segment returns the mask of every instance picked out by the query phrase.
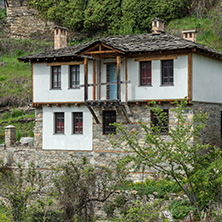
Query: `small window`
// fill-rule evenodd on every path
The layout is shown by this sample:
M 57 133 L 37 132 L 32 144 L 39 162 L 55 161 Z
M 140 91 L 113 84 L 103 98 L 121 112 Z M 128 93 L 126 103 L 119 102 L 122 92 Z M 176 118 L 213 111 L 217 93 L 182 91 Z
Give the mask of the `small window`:
M 55 133 L 58 134 L 64 134 L 64 113 L 55 113 Z
M 140 85 L 151 85 L 152 83 L 151 65 L 151 61 L 147 61 L 145 62 L 140 62 Z
M 169 120 L 168 109 L 167 111 L 166 109 L 162 111 L 158 117 L 152 110 L 151 113 L 151 123 L 152 123 L 154 127 L 154 131 L 155 133 L 159 133 L 166 134 L 167 133 L 169 129 L 168 128 Z
M 163 60 L 162 63 L 162 85 L 173 85 L 174 79 L 174 73 L 173 60 Z
M 52 66 L 52 89 L 61 89 L 61 66 Z
M 79 87 L 80 83 L 80 66 L 78 65 L 74 65 L 70 66 L 70 88 L 75 88 Z
M 77 113 L 73 113 L 73 133 L 76 134 L 83 134 L 83 113 L 81 112 L 75 112 Z
M 103 134 L 116 134 L 116 127 L 112 125 L 112 124 L 116 122 L 116 111 L 104 111 L 103 114 Z

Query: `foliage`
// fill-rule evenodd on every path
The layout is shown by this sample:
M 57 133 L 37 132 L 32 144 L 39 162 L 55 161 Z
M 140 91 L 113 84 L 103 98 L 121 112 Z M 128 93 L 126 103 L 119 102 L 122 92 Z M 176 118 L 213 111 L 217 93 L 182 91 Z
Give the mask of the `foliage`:
M 177 193 L 181 192 L 181 190 L 177 183 L 167 178 L 168 179 L 161 179 L 157 181 L 156 181 L 152 179 L 146 179 L 145 181 L 139 182 L 131 182 L 125 183 L 125 185 L 121 188 L 124 190 L 136 190 L 138 195 L 139 195 L 142 197 L 144 194 L 149 200 L 149 196 L 147 195 L 151 194 L 154 195 L 155 198 L 164 198 L 166 199 L 168 195 L 168 193 Z M 184 186 L 186 184 L 186 180 L 184 180 L 183 182 Z
M 182 30 L 188 30 L 195 29 L 197 32 L 197 37 L 196 42 L 199 43 L 203 44 L 221 51 L 222 49 L 222 39 L 220 31 L 220 25 L 221 21 L 220 10 L 222 11 L 222 9 L 219 5 L 217 8 L 209 12 L 207 17 L 198 18 L 194 16 L 186 17 L 179 19 L 171 20 L 165 30 L 168 33 L 176 35 L 181 35 Z
M 126 168 L 122 165 L 118 163 L 113 170 L 117 173 L 112 173 L 112 170 L 107 167 L 103 166 L 93 165 L 87 162 L 86 158 L 83 158 L 82 161 L 75 161 L 75 157 L 73 157 L 73 160 L 65 165 L 61 166 L 59 169 L 54 171 L 52 192 L 59 201 L 60 208 L 63 211 L 64 219 L 69 221 L 74 219 L 78 221 L 92 221 L 94 213 L 93 202 L 105 202 L 116 190 L 126 177 L 126 172 L 125 174 L 123 170 Z
M 94 34 L 97 32 L 105 32 L 111 34 L 131 34 L 141 32 L 146 32 L 150 29 L 149 24 L 151 24 L 150 18 L 159 17 L 167 21 L 184 16 L 188 10 L 189 4 L 184 0 L 145 0 L 112 0 L 114 1 L 106 0 L 101 1 L 97 0 L 68 0 L 57 1 L 51 0 L 46 1 L 44 0 L 29 0 L 29 5 L 37 9 L 41 13 L 42 17 L 53 21 L 60 25 L 64 26 L 68 28 L 86 32 L 90 35 Z
M 161 133 L 161 128 L 164 124 L 166 120 L 165 112 L 158 106 L 150 107 L 150 110 L 158 117 L 158 122 L 163 124 L 159 125 L 151 124 L 151 127 L 141 123 L 140 124 L 144 132 L 144 139 L 142 144 L 137 136 L 138 132 L 128 132 L 125 127 L 119 124 L 117 130 L 122 136 L 119 141 L 112 141 L 114 146 L 121 147 L 124 142 L 126 145 L 125 151 L 134 151 L 133 155 L 129 154 L 125 160 L 129 162 L 133 162 L 135 168 L 141 168 L 143 171 L 145 166 L 155 169 L 157 172 L 172 178 L 188 198 L 191 204 L 195 207 L 202 221 L 201 210 L 207 211 L 209 202 L 215 200 L 221 199 L 222 168 L 222 154 L 221 149 L 202 144 L 200 140 L 200 134 L 205 126 L 206 115 L 202 113 L 195 113 L 192 118 L 188 118 L 189 110 L 187 106 L 187 102 L 184 100 L 180 103 L 176 101 L 176 108 L 171 109 L 172 112 L 176 121 L 176 124 L 170 125 L 168 134 L 164 137 Z M 183 180 L 187 180 L 186 186 L 183 186 Z M 191 141 L 195 139 L 195 144 Z
M 194 206 L 191 205 L 189 201 L 185 200 L 173 200 L 171 201 L 170 201 L 169 205 L 169 209 L 171 213 L 175 220 L 176 219 L 182 219 L 186 217 L 192 209 L 192 211 L 195 211 L 196 210 Z
M 25 221 L 30 221 L 33 217 L 33 212 L 36 208 L 33 204 L 34 198 L 38 197 L 43 187 L 43 179 L 41 174 L 35 170 L 34 166 L 33 164 L 26 170 L 20 166 L 19 165 L 17 173 L 7 169 L 3 171 L 1 169 L 0 176 L 0 182 L 1 195 L 6 199 L 9 204 L 8 210 L 8 214 L 11 215 L 13 221 L 18 221 L 16 222 Z
M 7 18 L 6 17 L 6 9 L 1 9 L 0 12 L 0 20 Z
M 122 214 L 120 218 L 113 221 L 124 222 L 137 222 L 141 221 L 154 222 L 162 221 L 163 222 L 167 222 L 168 220 L 163 218 L 160 216 L 160 212 L 163 211 L 164 207 L 163 206 L 163 201 L 158 200 L 153 203 L 146 203 L 138 201 L 132 203 L 132 205 L 129 209 L 126 214 Z
M 207 14 L 208 10 L 209 11 L 216 6 L 219 1 L 220 0 L 191 0 L 191 2 L 190 9 L 192 13 L 193 13 L 199 18 Z

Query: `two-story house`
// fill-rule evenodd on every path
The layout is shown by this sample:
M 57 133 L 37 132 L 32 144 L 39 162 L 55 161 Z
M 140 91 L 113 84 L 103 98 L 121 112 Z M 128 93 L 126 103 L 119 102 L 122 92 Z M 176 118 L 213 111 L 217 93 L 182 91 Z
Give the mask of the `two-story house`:
M 168 124 L 173 124 L 175 120 L 170 108 L 173 101 L 187 98 L 191 110 L 189 115 L 191 119 L 195 110 L 201 110 L 208 113 L 208 125 L 203 137 L 204 141 L 219 145 L 221 140 L 221 126 L 222 88 L 220 84 L 222 80 L 222 53 L 203 45 L 195 43 L 195 32 L 191 30 L 183 33 L 184 38 L 165 34 L 163 28 L 163 21 L 153 18 L 151 34 L 144 34 L 109 37 L 67 47 L 67 30 L 59 28 L 55 29 L 55 49 L 53 50 L 19 58 L 19 61 L 32 63 L 32 104 L 36 109 L 35 145 L 44 149 L 106 152 L 111 149 L 108 135 L 115 132 L 115 127 L 109 124 L 115 122 L 122 122 L 130 131 L 139 129 L 138 121 L 148 124 L 155 118 L 146 107 L 151 101 L 155 101 L 162 106 L 168 117 Z

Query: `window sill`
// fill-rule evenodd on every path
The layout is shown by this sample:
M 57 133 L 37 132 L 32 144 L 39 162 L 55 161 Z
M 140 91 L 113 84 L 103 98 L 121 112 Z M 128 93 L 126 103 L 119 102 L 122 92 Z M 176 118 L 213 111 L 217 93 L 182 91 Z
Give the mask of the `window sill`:
M 151 84 L 149 85 L 140 85 L 137 87 L 153 87 L 153 85 Z
M 70 135 L 78 135 L 81 136 L 79 135 L 84 136 L 84 134 L 82 133 L 73 133 Z
M 65 133 L 55 133 L 52 135 L 65 135 Z
M 63 90 L 60 88 L 50 88 L 50 90 Z
M 68 90 L 71 90 L 80 89 L 80 87 L 69 87 Z
M 164 87 L 167 86 L 165 87 L 174 86 L 174 84 L 163 84 L 159 86 L 162 87 Z

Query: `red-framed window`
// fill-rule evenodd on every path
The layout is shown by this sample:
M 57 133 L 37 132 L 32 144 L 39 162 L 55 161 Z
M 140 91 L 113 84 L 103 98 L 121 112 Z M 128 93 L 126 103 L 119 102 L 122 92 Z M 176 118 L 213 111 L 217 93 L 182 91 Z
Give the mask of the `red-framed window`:
M 152 76 L 151 65 L 151 61 L 147 61 L 143 62 L 140 62 L 140 85 L 151 85 L 152 83 Z
M 52 66 L 52 89 L 61 89 L 61 66 Z
M 75 88 L 79 87 L 80 83 L 80 66 L 78 65 L 71 65 L 70 68 L 70 88 Z
M 116 134 L 116 127 L 112 125 L 112 124 L 116 122 L 116 111 L 103 111 L 103 134 L 107 135 L 108 134 Z
M 73 133 L 76 134 L 83 134 L 83 113 L 81 112 L 76 112 L 74 113 L 73 114 Z
M 174 81 L 174 67 L 173 60 L 163 60 L 161 61 L 162 65 L 162 85 L 173 85 Z
M 58 112 L 60 113 L 55 113 L 55 133 L 58 134 L 64 134 L 64 113 L 62 112 Z

